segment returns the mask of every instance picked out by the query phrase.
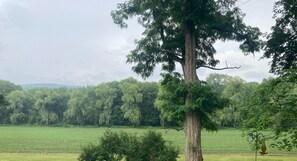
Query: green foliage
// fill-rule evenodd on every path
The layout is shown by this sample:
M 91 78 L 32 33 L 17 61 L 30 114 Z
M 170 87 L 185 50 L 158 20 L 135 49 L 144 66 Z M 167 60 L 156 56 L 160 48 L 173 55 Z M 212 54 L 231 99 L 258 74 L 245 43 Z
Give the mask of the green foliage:
M 96 89 L 96 97 L 98 98 L 96 104 L 96 105 L 99 109 L 100 113 L 99 118 L 99 124 L 102 125 L 102 124 L 105 125 L 109 126 L 111 121 L 111 118 L 112 108 L 114 105 L 114 100 L 115 100 L 117 96 L 117 92 L 115 88 L 112 87 L 107 84 L 100 84 Z
M 281 71 L 288 69 L 297 69 L 297 32 L 296 28 L 297 24 L 297 2 L 294 0 L 280 0 L 275 3 L 274 10 L 275 15 L 274 16 L 276 23 L 272 28 L 272 33 L 268 34 L 267 38 L 268 40 L 264 48 L 265 51 L 263 57 L 268 58 L 272 58 L 271 69 L 270 71 L 279 75 Z
M 220 74 L 210 74 L 206 79 L 207 84 L 211 86 L 216 93 L 226 98 L 230 98 L 230 104 L 221 110 L 216 111 L 212 118 L 222 126 L 220 127 L 237 127 L 241 126 L 241 123 L 244 116 L 242 114 L 242 108 L 246 105 L 248 100 L 255 91 L 259 84 L 254 82 L 249 83 L 245 81 L 238 77 L 234 77 L 226 75 Z
M 12 111 L 11 109 L 7 107 L 9 105 L 9 101 L 5 97 L 11 93 L 12 92 L 16 90 L 20 90 L 21 92 L 22 88 L 20 86 L 16 85 L 15 84 L 8 81 L 2 80 L 0 80 L 0 124 L 2 123 L 6 124 L 10 123 L 10 115 Z
M 222 94 L 227 82 L 231 79 L 232 79 L 232 77 L 228 75 L 212 73 L 213 74 L 208 75 L 206 79 L 207 84 L 211 86 L 217 94 L 222 95 Z
M 275 79 L 272 79 L 262 83 L 259 88 L 250 100 L 248 105 L 244 110 L 246 117 L 244 123 L 244 127 L 248 129 L 252 128 L 258 131 L 263 129 L 272 128 L 273 132 L 273 138 L 275 142 L 274 146 L 279 148 L 284 149 L 290 150 L 297 147 L 297 117 L 297 95 L 296 91 L 297 87 L 297 79 L 296 70 L 282 72 L 281 76 Z
M 78 161 L 95 161 L 99 160 L 118 161 L 122 160 L 133 161 L 175 161 L 178 155 L 178 151 L 164 140 L 161 134 L 151 131 L 149 131 L 141 137 L 137 137 L 135 134 L 131 134 L 122 132 L 118 133 L 109 131 L 105 131 L 104 135 L 100 140 L 100 144 L 96 146 L 97 145 L 89 145 L 83 148 Z
M 145 125 L 154 126 L 159 126 L 160 124 L 160 120 L 159 116 L 160 114 L 159 110 L 155 107 L 155 100 L 156 100 L 159 89 L 159 87 L 157 83 L 153 82 L 145 82 L 141 84 L 141 92 L 143 95 L 143 100 L 140 105 L 141 119 L 141 125 L 147 126 Z
M 11 110 L 10 121 L 13 124 L 19 124 L 26 123 L 28 119 L 29 108 L 31 108 L 28 105 L 28 101 L 27 97 L 23 91 L 15 90 L 17 91 L 12 91 L 7 97 L 8 103 L 9 101 L 9 106 L 6 107 L 10 110 Z
M 210 115 L 214 113 L 216 110 L 221 109 L 229 104 L 229 100 L 225 98 L 221 98 L 218 94 L 215 93 L 211 87 L 206 84 L 201 83 L 197 82 L 192 82 L 184 83 L 180 78 L 173 76 L 169 75 L 165 75 L 165 77 L 161 84 L 160 92 L 158 96 L 156 104 L 161 112 L 163 113 L 163 116 L 178 120 L 181 122 L 184 120 L 185 112 L 188 111 L 193 111 L 200 116 L 203 127 L 209 130 L 217 130 L 217 124 L 210 119 Z M 193 100 L 193 102 L 189 104 L 185 105 L 185 100 L 187 95 L 190 95 Z
M 9 105 L 9 104 L 5 98 L 5 97 L 1 92 L 0 95 L 0 123 L 9 123 L 9 116 L 8 118 L 10 111 L 6 106 Z
M 246 53 L 258 51 L 261 44 L 259 40 L 260 32 L 258 28 L 247 26 L 243 23 L 243 14 L 238 7 L 234 7 L 236 0 L 222 0 L 218 1 L 212 0 L 204 1 L 200 0 L 194 1 L 172 0 L 159 1 L 147 0 L 149 1 L 131 0 L 118 4 L 117 9 L 111 12 L 114 23 L 122 27 L 127 27 L 126 21 L 130 18 L 137 17 L 140 24 L 144 27 L 143 38 L 136 42 L 137 46 L 127 57 L 127 62 L 136 64 L 132 69 L 137 73 L 144 77 L 148 77 L 153 73 L 154 69 L 158 63 L 162 64 L 162 71 L 173 72 L 176 66 L 175 62 L 179 63 L 184 67 L 185 59 L 185 36 L 183 31 L 188 24 L 192 24 L 193 33 L 195 37 L 195 47 L 197 52 L 196 63 L 196 68 L 207 66 L 215 66 L 220 62 L 214 56 L 216 51 L 213 45 L 217 40 L 232 40 L 242 42 L 239 48 Z
M 0 106 L 7 105 L 8 104 L 6 100 L 5 99 L 4 95 L 1 93 L 0 94 Z
M 36 92 L 34 96 L 35 100 L 36 100 L 34 106 L 39 112 L 40 114 L 42 123 L 47 125 L 51 124 L 56 123 L 63 119 L 63 114 L 66 109 L 68 98 L 62 95 L 60 92 L 53 89 L 41 89 L 37 91 Z
M 10 118 L 10 122 L 15 125 L 23 123 L 26 123 L 28 119 L 28 116 L 26 114 L 22 113 L 14 113 L 12 114 L 11 114 Z
M 0 93 L 3 93 L 1 94 L 6 95 L 13 91 L 18 90 L 22 90 L 21 86 L 17 85 L 16 85 L 13 83 L 8 81 L 2 80 L 0 80 Z
M 143 96 L 140 92 L 139 89 L 139 85 L 138 81 L 132 78 L 128 78 L 128 79 L 122 81 L 120 87 L 123 93 L 122 98 L 123 103 L 121 107 L 122 110 L 124 114 L 124 117 L 129 119 L 131 123 L 135 126 L 140 124 L 140 114 L 141 116 L 139 105 L 143 100 Z
M 88 107 L 88 98 L 87 91 L 86 89 L 78 88 L 74 90 L 73 90 L 71 94 L 70 98 L 67 105 L 68 107 L 66 111 L 64 113 L 65 118 L 71 123 L 82 125 L 86 124 L 85 123 L 85 118 L 87 113 Z

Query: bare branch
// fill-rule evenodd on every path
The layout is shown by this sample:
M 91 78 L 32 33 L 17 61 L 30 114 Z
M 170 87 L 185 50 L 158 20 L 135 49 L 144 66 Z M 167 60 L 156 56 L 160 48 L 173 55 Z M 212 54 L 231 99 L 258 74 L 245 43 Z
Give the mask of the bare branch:
M 197 65 L 196 69 L 201 68 L 199 67 L 208 68 L 214 70 L 221 70 L 234 69 L 238 69 L 242 67 L 240 66 L 235 66 L 229 67 L 227 61 L 225 61 L 226 67 L 221 68 L 217 68 L 205 65 L 199 65 L 201 66 Z
M 238 69 L 242 67 L 240 66 L 229 67 L 217 68 L 209 66 L 199 66 L 198 69 L 199 67 L 208 68 L 214 70 L 221 70 L 234 69 Z

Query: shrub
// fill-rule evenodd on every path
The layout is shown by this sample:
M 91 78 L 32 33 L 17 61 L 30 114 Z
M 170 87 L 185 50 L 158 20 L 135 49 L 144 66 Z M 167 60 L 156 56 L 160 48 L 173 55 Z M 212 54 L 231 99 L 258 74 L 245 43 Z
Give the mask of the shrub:
M 123 160 L 130 161 L 176 161 L 178 154 L 178 150 L 174 147 L 168 142 L 163 139 L 161 134 L 153 131 L 148 131 L 143 137 L 138 137 L 134 134 L 130 134 L 122 132 L 118 133 L 109 131 L 106 131 L 100 141 L 100 145 L 89 145 L 82 148 L 82 152 L 79 157 L 79 161 L 119 161 Z

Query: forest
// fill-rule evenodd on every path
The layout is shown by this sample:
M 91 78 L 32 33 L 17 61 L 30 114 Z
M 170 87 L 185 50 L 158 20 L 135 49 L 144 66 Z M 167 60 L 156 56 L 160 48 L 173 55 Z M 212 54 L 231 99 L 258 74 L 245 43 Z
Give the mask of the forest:
M 69 125 L 94 126 L 153 126 L 176 127 L 181 124 L 163 115 L 157 100 L 159 91 L 160 83 L 154 82 L 141 82 L 133 78 L 128 78 L 124 80 L 101 83 L 96 86 L 78 87 L 73 89 L 63 88 L 46 88 L 24 89 L 20 86 L 8 81 L 0 80 L 0 91 L 5 99 L 6 103 L 0 106 L 0 124 L 12 124 L 17 125 L 21 124 L 40 125 L 63 126 Z M 256 82 L 247 82 L 241 78 L 222 74 L 212 74 L 207 77 L 205 82 L 211 86 L 213 91 L 222 97 L 229 99 L 231 103 L 224 108 L 215 112 L 211 117 L 220 127 L 232 127 L 237 128 L 241 126 L 246 116 L 245 108 L 248 106 L 249 101 L 259 86 L 269 81 L 273 80 L 273 78 L 266 79 L 260 84 Z

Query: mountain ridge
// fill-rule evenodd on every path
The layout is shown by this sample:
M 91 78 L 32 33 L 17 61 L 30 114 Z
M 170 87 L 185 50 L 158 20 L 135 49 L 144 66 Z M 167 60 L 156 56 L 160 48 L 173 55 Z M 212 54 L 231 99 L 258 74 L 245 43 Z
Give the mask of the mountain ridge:
M 31 83 L 29 84 L 20 84 L 20 86 L 24 89 L 29 89 L 44 88 L 53 88 L 51 89 L 58 88 L 63 88 L 72 89 L 78 87 L 76 86 L 62 84 L 46 83 Z

